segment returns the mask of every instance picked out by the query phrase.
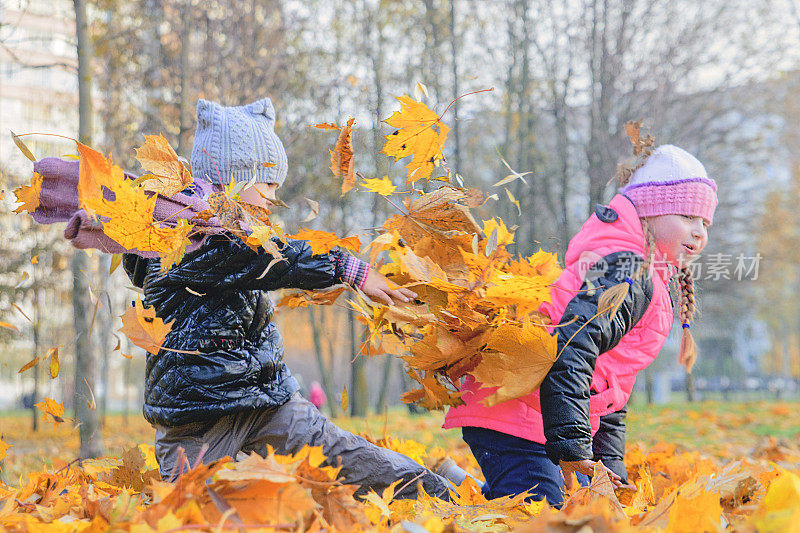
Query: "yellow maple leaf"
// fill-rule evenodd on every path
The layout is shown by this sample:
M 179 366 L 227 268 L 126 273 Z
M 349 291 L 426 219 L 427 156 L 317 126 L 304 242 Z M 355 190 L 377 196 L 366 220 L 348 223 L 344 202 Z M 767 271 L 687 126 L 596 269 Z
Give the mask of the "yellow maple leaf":
M 13 213 L 20 213 L 24 210 L 32 214 L 39 205 L 43 177 L 34 171 L 31 180 L 30 185 L 23 185 L 14 190 L 17 202 L 22 204 L 15 209 Z
M 362 186 L 371 192 L 379 194 L 383 196 L 391 196 L 397 187 L 390 181 L 387 175 L 382 178 L 365 178 L 361 183 Z
M 514 241 L 514 233 L 510 231 L 503 221 L 496 217 L 483 222 L 483 231 L 488 240 L 493 233 L 497 232 L 496 243 L 498 246 L 503 245 L 511 245 Z
M 341 129 L 340 133 L 335 145 L 334 149 L 330 151 L 331 159 L 331 164 L 330 168 L 335 176 L 343 176 L 343 181 L 341 187 L 341 194 L 343 195 L 347 192 L 352 189 L 355 183 L 353 150 L 352 145 L 352 129 L 355 119 L 350 118 L 345 127 Z
M 168 142 L 162 135 L 145 135 L 145 143 L 136 150 L 136 157 L 143 169 L 154 177 L 143 181 L 143 186 L 145 190 L 157 192 L 163 196 L 169 197 L 189 187 L 193 182 L 192 175 L 186 167 L 179 159 L 177 155 Z
M 185 224 L 178 228 L 161 227 L 160 222 L 153 219 L 157 195 L 149 195 L 140 188 L 131 186 L 133 182 L 125 179 L 123 170 L 118 166 L 113 164 L 100 153 L 80 143 L 77 143 L 80 156 L 80 164 L 78 188 L 80 203 L 89 213 L 100 216 L 103 221 L 103 231 L 110 238 L 125 248 L 131 250 L 148 251 L 176 255 L 176 250 L 185 242 L 188 230 Z M 113 194 L 113 199 L 103 194 L 104 189 Z
M 44 397 L 42 401 L 35 404 L 35 405 L 42 413 L 42 419 L 48 420 L 48 414 L 56 425 L 64 422 L 63 416 L 64 412 L 64 408 L 63 404 L 59 403 L 52 399 Z
M 133 306 L 129 306 L 121 318 L 124 326 L 118 330 L 125 334 L 135 345 L 153 354 L 157 354 L 161 348 L 162 344 L 174 321 L 164 323 L 162 319 L 156 316 L 155 308 L 149 307 L 145 308 L 141 300 L 136 299 Z
M 327 253 L 335 247 L 339 247 L 351 250 L 357 252 L 360 248 L 360 240 L 358 236 L 353 236 L 341 238 L 332 233 L 323 231 L 302 228 L 299 232 L 294 235 L 288 235 L 289 238 L 308 241 L 313 254 L 322 254 Z
M 494 329 L 487 343 L 487 348 L 499 352 L 495 354 L 485 354 L 478 366 L 471 372 L 477 381 L 481 382 L 484 387 L 499 387 L 485 399 L 484 403 L 489 407 L 507 400 L 524 396 L 533 392 L 537 389 L 557 358 L 557 346 L 556 337 L 550 335 L 544 327 L 535 325 L 528 320 L 520 326 L 508 323 L 501 325 Z
M 407 181 L 412 182 L 430 177 L 434 168 L 444 157 L 442 152 L 449 129 L 440 119 L 440 117 L 423 103 L 416 101 L 407 95 L 397 98 L 400 102 L 401 107 L 399 111 L 395 111 L 385 122 L 396 129 L 393 133 L 385 136 L 386 141 L 381 153 L 398 160 L 408 156 L 413 156 L 406 168 L 408 169 Z
M 171 250 L 159 252 L 160 262 L 160 268 L 162 272 L 167 270 L 173 266 L 180 263 L 185 254 L 186 247 L 190 244 L 189 236 L 193 229 L 193 225 L 189 223 L 186 219 L 180 219 L 174 230 L 173 236 L 170 240 L 174 247 Z

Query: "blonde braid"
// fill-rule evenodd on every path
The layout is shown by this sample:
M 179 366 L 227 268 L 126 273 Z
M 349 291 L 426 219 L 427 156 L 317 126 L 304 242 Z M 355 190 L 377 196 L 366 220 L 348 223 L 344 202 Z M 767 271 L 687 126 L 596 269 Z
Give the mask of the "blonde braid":
M 681 341 L 679 357 L 679 363 L 685 367 L 690 374 L 697 357 L 697 347 L 690 330 L 690 325 L 696 308 L 694 282 L 691 270 L 685 267 L 680 270 L 678 281 L 680 286 L 680 307 L 679 316 L 682 324 L 683 330 Z

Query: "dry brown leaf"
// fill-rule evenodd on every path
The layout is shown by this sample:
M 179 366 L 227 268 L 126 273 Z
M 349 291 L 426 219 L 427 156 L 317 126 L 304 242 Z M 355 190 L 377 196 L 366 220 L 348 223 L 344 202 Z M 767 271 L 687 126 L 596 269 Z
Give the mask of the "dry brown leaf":
M 160 135 L 145 135 L 145 143 L 136 150 L 136 157 L 143 169 L 153 175 L 154 177 L 143 182 L 144 190 L 156 192 L 162 196 L 169 197 L 185 189 L 193 184 L 193 179 L 191 174 L 164 137 Z
M 125 334 L 135 345 L 153 354 L 157 354 L 162 347 L 163 341 L 170 330 L 173 322 L 164 323 L 162 319 L 156 316 L 155 308 L 149 307 L 145 308 L 141 301 L 136 299 L 133 306 L 129 306 L 122 317 L 123 327 L 118 330 Z

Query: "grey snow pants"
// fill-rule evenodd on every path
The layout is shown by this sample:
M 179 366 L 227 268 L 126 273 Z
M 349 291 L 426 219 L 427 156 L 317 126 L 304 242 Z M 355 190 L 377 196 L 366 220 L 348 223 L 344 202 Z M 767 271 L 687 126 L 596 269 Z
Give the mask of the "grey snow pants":
M 267 445 L 271 445 L 277 454 L 295 454 L 305 445 L 322 446 L 329 466 L 337 466 L 341 460 L 340 477 L 344 483 L 361 486 L 355 495 L 362 495 L 373 489 L 379 494 L 393 482 L 402 479 L 397 489 L 407 484 L 395 497 L 400 498 L 417 498 L 417 483 L 421 482 L 426 493 L 448 499 L 449 482 L 406 456 L 378 446 L 335 425 L 299 394 L 295 394 L 289 401 L 280 407 L 234 413 L 215 420 L 201 421 L 174 427 L 156 426 L 155 451 L 163 480 L 174 480 L 180 471 L 179 448 L 183 448 L 189 463 L 193 465 L 206 444 L 207 448 L 202 457 L 202 463 L 208 463 L 226 456 L 235 458 L 239 452 L 267 455 Z

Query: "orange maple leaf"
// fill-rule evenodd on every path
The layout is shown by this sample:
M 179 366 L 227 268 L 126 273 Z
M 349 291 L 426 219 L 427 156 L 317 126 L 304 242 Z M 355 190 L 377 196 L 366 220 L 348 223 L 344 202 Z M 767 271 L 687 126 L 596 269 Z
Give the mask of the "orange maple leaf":
M 434 168 L 444 157 L 442 152 L 449 129 L 440 119 L 440 117 L 423 103 L 416 101 L 407 95 L 397 98 L 400 102 L 401 106 L 400 110 L 393 113 L 385 122 L 389 125 L 398 129 L 389 135 L 384 136 L 386 140 L 381 153 L 393 157 L 396 161 L 408 156 L 414 156 L 407 166 L 408 172 L 407 181 L 412 182 L 430 177 Z
M 192 185 L 193 179 L 189 170 L 179 159 L 175 152 L 164 137 L 160 135 L 145 135 L 145 143 L 136 150 L 136 158 L 144 170 L 152 175 L 152 179 L 143 180 L 143 186 L 145 190 L 152 191 L 167 197 L 183 190 Z
M 49 415 L 54 423 L 57 424 L 63 423 L 65 420 L 62 418 L 64 414 L 64 408 L 63 404 L 59 403 L 52 399 L 44 397 L 42 401 L 35 404 L 35 405 L 42 413 L 42 418 L 47 420 Z
M 34 171 L 31 180 L 30 185 L 23 185 L 14 190 L 17 202 L 22 204 L 15 209 L 13 213 L 20 213 L 24 210 L 32 214 L 39 205 L 43 177 Z
M 302 228 L 297 234 L 286 236 L 295 239 L 308 241 L 313 254 L 323 254 L 328 252 L 336 246 L 358 252 L 360 245 L 360 240 L 358 236 L 353 236 L 341 238 L 332 233 L 323 231 Z
M 341 187 L 341 194 L 343 195 L 347 192 L 352 189 L 355 184 L 354 165 L 354 161 L 352 143 L 352 129 L 355 119 L 350 118 L 345 127 L 341 129 L 340 133 L 335 145 L 334 149 L 330 151 L 331 159 L 331 164 L 330 168 L 335 176 L 343 176 L 343 181 Z
M 129 306 L 121 318 L 124 326 L 118 330 L 125 334 L 135 345 L 153 354 L 157 354 L 162 347 L 162 344 L 174 321 L 166 323 L 156 315 L 155 309 L 151 307 L 144 308 L 142 301 L 136 299 L 133 306 Z

